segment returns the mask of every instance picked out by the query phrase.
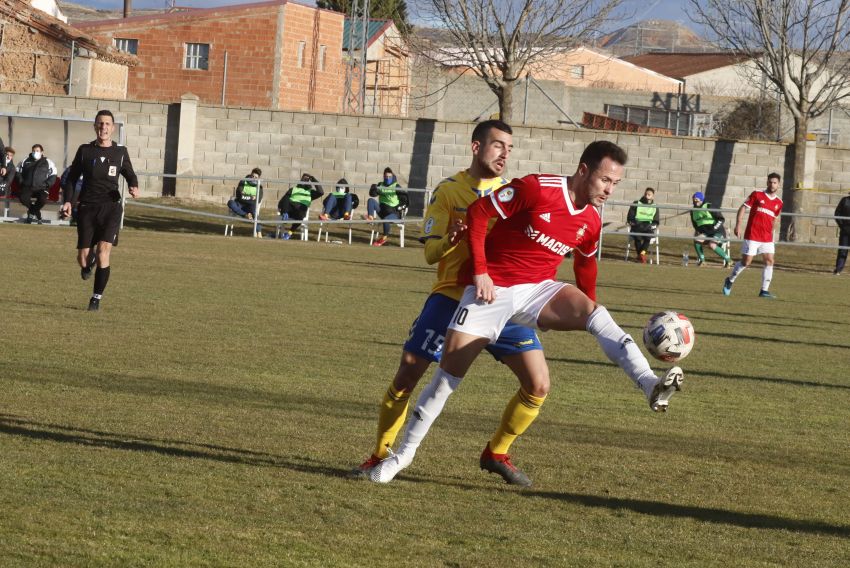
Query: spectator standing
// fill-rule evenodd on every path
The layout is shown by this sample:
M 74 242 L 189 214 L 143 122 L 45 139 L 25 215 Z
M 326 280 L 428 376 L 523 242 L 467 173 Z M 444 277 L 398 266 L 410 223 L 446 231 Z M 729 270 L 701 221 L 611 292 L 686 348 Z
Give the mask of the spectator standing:
M 14 158 L 15 152 L 14 148 L 7 146 L 5 148 L 5 152 L 2 156 L 3 161 L 0 170 L 6 173 L 0 174 L 0 196 L 11 195 L 11 187 L 16 175 L 16 168 L 13 160 Z
M 836 219 L 839 229 L 839 246 L 847 247 L 850 246 L 850 219 Z M 836 217 L 850 217 L 850 194 L 841 199 L 834 213 Z M 844 268 L 848 254 L 848 249 L 838 249 L 834 273 L 834 275 L 840 275 Z
M 236 188 L 235 197 L 227 202 L 229 209 L 238 216 L 252 220 L 257 216 L 258 209 L 263 197 L 263 189 L 260 180 L 263 171 L 260 168 L 254 167 L 245 179 L 240 180 Z M 262 231 L 258 225 L 255 237 L 262 237 Z
M 6 154 L 6 147 L 1 137 L 0 140 L 0 156 L 5 156 Z M 7 172 L 7 168 L 4 164 L 0 164 L 0 176 L 6 176 Z
M 324 194 L 323 188 L 315 177 L 308 173 L 304 173 L 299 183 L 289 189 L 286 193 L 280 200 L 278 204 L 278 209 L 283 219 L 290 219 L 303 220 L 306 216 L 312 201 L 320 197 Z M 282 234 L 282 238 L 286 239 L 290 239 L 294 231 L 300 227 L 302 223 L 293 223 L 290 228 Z
M 19 164 L 17 170 L 17 180 L 20 188 L 19 197 L 21 204 L 27 207 L 27 223 L 35 222 L 42 224 L 41 210 L 44 206 L 48 198 L 48 193 L 50 188 L 56 180 L 58 172 L 54 163 L 44 155 L 43 147 L 39 144 L 34 144 L 28 157 Z
M 710 248 L 724 260 L 724 267 L 728 267 L 731 259 L 721 245 L 725 239 L 724 218 L 720 211 L 710 211 L 711 204 L 705 201 L 703 192 L 695 192 L 692 197 L 693 208 L 690 213 L 691 221 L 695 232 L 694 245 L 698 260 L 698 266 L 702 265 L 705 260 L 703 248 L 703 243 L 707 243 Z
M 72 206 L 70 225 L 76 227 L 78 214 L 79 196 L 83 186 L 83 177 L 81 176 L 73 186 L 73 192 L 70 199 Z M 63 188 L 63 204 L 66 200 L 64 194 L 66 183 L 71 170 L 69 165 L 63 172 L 60 178 L 60 187 Z
M 654 203 L 655 190 L 651 187 L 647 187 L 644 192 L 644 196 L 638 200 L 634 201 L 627 214 L 627 222 L 632 233 L 642 233 L 645 235 L 632 235 L 638 254 L 638 259 L 640 263 L 647 264 L 647 250 L 652 237 L 650 234 L 654 233 L 660 222 L 660 218 L 659 211 Z
M 383 174 L 383 180 L 377 184 L 373 184 L 369 191 L 370 198 L 367 202 L 367 220 L 373 220 L 379 217 L 384 220 L 398 220 L 401 216 L 401 208 L 406 207 L 408 202 L 407 194 L 402 189 L 394 173 L 391 168 L 386 167 Z M 391 229 L 391 223 L 383 223 L 381 236 L 373 242 L 373 246 L 382 246 L 387 242 Z

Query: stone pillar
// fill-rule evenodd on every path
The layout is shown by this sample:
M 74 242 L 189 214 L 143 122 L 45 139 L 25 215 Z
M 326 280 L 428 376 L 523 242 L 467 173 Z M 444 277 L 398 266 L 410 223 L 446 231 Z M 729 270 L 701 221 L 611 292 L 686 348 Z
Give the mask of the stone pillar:
M 801 205 L 799 213 L 808 214 L 817 214 L 817 209 L 816 195 L 811 191 L 815 188 L 815 175 L 817 167 L 817 145 L 815 134 L 809 134 L 807 137 L 804 171 L 803 178 L 803 187 L 800 191 L 801 195 Z M 814 242 L 814 232 L 812 218 L 802 217 L 795 220 L 797 236 L 797 242 Z
M 178 175 L 194 175 L 194 161 L 196 134 L 197 110 L 199 97 L 191 93 L 187 93 L 181 96 L 176 173 Z M 193 197 L 194 179 L 182 180 L 178 178 L 175 189 L 175 197 Z

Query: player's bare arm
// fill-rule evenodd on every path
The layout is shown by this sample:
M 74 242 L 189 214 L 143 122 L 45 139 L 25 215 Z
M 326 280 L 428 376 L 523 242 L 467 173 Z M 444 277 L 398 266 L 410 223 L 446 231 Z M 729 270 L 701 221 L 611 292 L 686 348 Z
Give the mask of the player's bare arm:
M 739 238 L 741 237 L 741 227 L 745 210 L 747 208 L 743 205 L 741 205 L 737 213 L 736 222 L 735 226 L 734 231 L 735 236 Z

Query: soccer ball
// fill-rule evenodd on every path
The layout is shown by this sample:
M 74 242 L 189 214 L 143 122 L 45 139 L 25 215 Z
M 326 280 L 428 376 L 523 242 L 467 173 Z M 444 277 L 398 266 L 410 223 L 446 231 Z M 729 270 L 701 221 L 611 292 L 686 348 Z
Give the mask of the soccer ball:
M 695 336 L 693 325 L 687 317 L 674 311 L 663 311 L 652 316 L 644 328 L 643 339 L 645 347 L 652 356 L 662 361 L 669 362 L 676 362 L 687 356 L 694 346 Z

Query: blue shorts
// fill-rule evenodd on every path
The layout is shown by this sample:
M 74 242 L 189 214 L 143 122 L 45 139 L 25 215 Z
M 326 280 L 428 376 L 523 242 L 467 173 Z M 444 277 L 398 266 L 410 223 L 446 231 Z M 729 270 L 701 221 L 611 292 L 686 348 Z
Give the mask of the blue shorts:
M 448 325 L 458 305 L 458 301 L 435 292 L 428 297 L 420 314 L 412 324 L 408 338 L 403 346 L 405 351 L 434 362 L 440 362 L 443 345 Z M 533 350 L 543 350 L 542 346 L 534 330 L 530 328 L 508 322 L 495 342 L 485 347 L 496 360 L 501 361 L 505 356 Z

